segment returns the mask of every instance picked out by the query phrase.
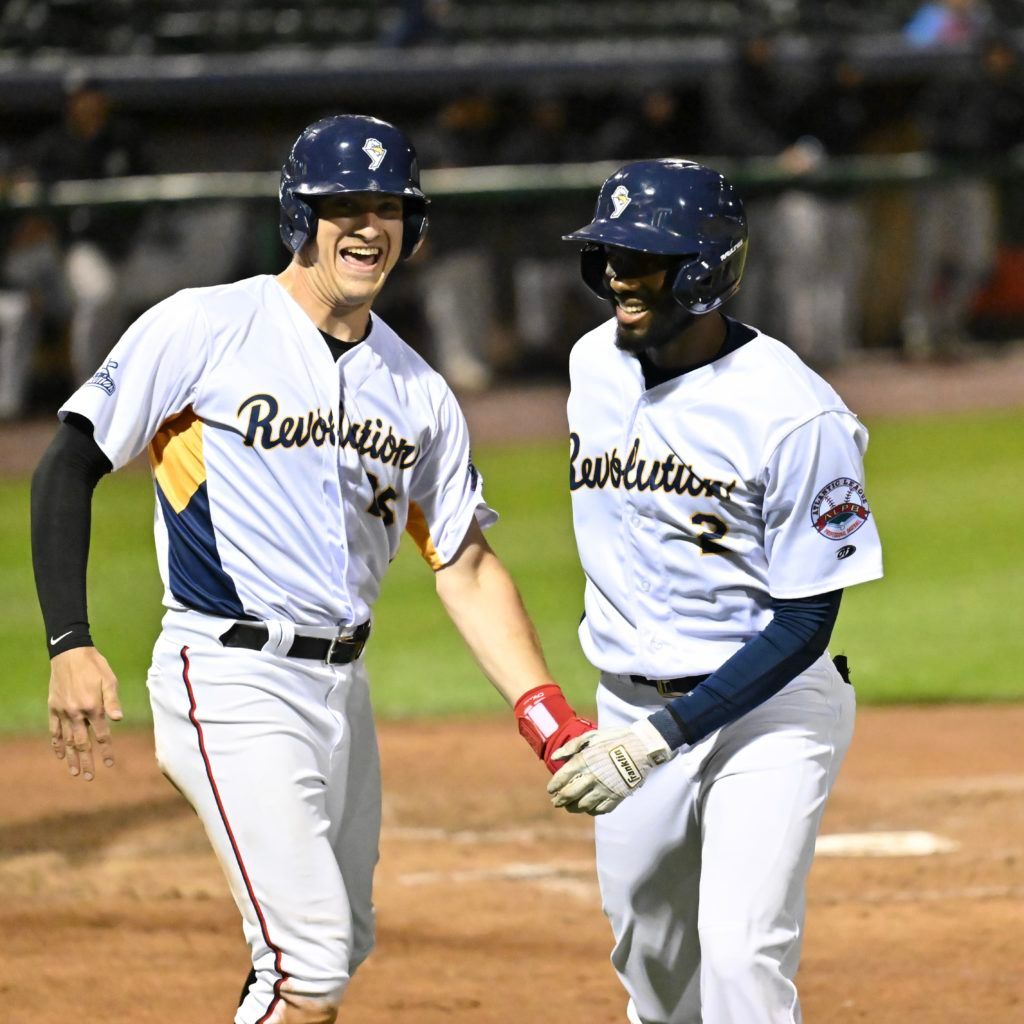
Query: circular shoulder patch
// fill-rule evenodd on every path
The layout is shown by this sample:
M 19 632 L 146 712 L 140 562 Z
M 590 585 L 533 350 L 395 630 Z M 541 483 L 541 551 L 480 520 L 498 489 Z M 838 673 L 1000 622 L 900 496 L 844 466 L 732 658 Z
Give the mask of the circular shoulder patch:
M 811 521 L 817 532 L 828 539 L 837 541 L 845 539 L 858 530 L 868 519 L 870 511 L 863 488 L 859 482 L 850 478 L 837 478 L 821 489 L 813 501 L 810 512 Z

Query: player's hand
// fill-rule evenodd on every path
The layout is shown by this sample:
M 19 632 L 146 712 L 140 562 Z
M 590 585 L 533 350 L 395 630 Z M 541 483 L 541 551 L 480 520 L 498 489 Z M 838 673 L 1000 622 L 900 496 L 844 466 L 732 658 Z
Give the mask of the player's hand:
M 72 649 L 54 657 L 51 661 L 48 707 L 52 750 L 59 759 L 66 759 L 69 773 L 90 782 L 95 774 L 95 755 L 108 767 L 113 767 L 114 759 L 109 720 L 122 720 L 123 714 L 119 701 L 117 680 L 105 658 L 93 646 Z
M 669 760 L 675 755 L 657 729 L 645 718 L 628 727 L 600 729 L 575 738 L 552 754 L 554 758 L 570 758 L 550 781 L 547 788 L 553 807 L 564 807 L 571 813 L 605 814 L 614 809 L 626 797 L 641 786 L 652 768 Z
M 534 688 L 523 694 L 516 702 L 514 709 L 520 733 L 553 774 L 559 769 L 561 758 L 555 757 L 555 752 L 572 739 L 597 728 L 595 723 L 578 715 L 567 702 L 559 686 L 553 683 Z

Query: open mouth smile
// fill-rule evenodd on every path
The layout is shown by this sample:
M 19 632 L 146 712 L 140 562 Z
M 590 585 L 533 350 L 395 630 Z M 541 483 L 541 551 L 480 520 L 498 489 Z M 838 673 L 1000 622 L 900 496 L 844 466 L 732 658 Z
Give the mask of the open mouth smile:
M 615 307 L 616 318 L 619 324 L 626 326 L 637 324 L 647 316 L 650 310 L 648 304 L 640 298 L 633 296 L 627 297 L 616 297 L 615 302 Z
M 339 249 L 339 254 L 341 261 L 348 266 L 364 271 L 371 271 L 377 268 L 383 259 L 383 252 L 380 247 L 372 246 L 357 246 Z

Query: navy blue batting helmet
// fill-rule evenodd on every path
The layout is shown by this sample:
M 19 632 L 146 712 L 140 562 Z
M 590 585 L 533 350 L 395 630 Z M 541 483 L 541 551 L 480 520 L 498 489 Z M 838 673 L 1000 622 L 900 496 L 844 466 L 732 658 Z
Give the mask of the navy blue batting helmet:
M 680 258 L 681 262 L 671 287 L 674 298 L 689 312 L 698 316 L 717 309 L 738 290 L 747 254 L 747 225 L 741 199 L 721 173 L 687 160 L 670 158 L 629 163 L 607 179 L 601 187 L 592 223 L 564 237 L 566 241 L 586 242 L 581 252 L 581 274 L 587 286 L 602 298 L 610 297 L 605 277 L 606 245 Z
M 407 258 L 415 251 L 426 232 L 428 201 L 420 187 L 417 157 L 413 145 L 401 131 L 385 121 L 362 115 L 339 115 L 320 120 L 306 128 L 295 142 L 282 170 L 279 194 L 281 238 L 288 249 L 295 254 L 317 233 L 317 214 L 309 199 L 349 192 L 374 192 L 402 197 L 404 227 L 401 258 Z

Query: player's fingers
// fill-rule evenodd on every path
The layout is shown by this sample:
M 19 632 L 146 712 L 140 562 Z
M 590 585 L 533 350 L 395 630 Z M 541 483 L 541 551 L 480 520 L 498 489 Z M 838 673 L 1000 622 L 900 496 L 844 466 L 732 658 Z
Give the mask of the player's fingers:
M 114 757 L 110 727 L 106 716 L 101 712 L 89 718 L 96 744 L 95 751 L 98 759 L 102 760 L 106 767 L 112 767 L 114 763 Z
M 594 781 L 593 776 L 588 773 L 579 773 L 567 780 L 552 796 L 552 803 L 556 808 L 580 801 L 591 789 Z
M 553 796 L 579 774 L 585 767 L 585 763 L 580 759 L 574 758 L 560 767 L 547 784 L 547 792 Z
M 571 757 L 589 744 L 591 737 L 589 732 L 571 739 L 556 750 L 552 752 L 551 756 L 553 760 L 565 760 Z
M 74 729 L 71 718 L 63 713 L 60 717 L 61 731 L 61 740 L 66 757 L 66 761 L 69 772 L 72 776 L 77 776 L 80 771 L 80 759 L 75 744 Z
M 72 726 L 73 744 L 82 778 L 86 781 L 91 781 L 94 776 L 94 767 L 92 745 L 89 729 L 89 713 L 87 712 L 72 718 Z
M 49 726 L 51 746 L 57 758 L 62 759 L 65 757 L 65 747 L 63 739 L 61 719 L 60 715 L 54 710 L 50 708 L 49 713 Z
M 123 719 L 123 711 L 119 699 L 117 678 L 112 675 L 102 681 L 101 688 L 101 694 L 105 713 L 108 718 L 117 721 Z

